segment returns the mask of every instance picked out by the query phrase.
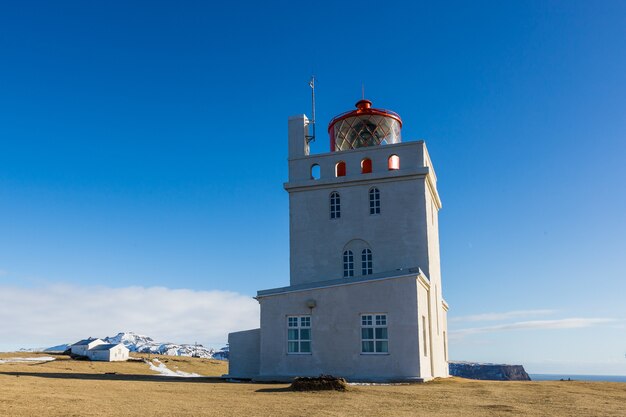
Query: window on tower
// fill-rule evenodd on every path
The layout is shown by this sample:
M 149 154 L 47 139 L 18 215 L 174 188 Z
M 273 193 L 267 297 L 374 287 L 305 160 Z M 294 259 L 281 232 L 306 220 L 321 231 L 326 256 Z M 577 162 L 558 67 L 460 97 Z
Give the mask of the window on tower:
M 340 197 L 339 193 L 333 191 L 330 195 L 330 218 L 333 219 L 337 219 L 341 217 L 341 208 Z
M 379 214 L 380 214 L 380 205 L 381 207 L 380 198 L 380 192 L 378 188 L 375 187 L 369 190 L 369 205 L 370 215 Z
M 354 256 L 352 251 L 348 250 L 343 252 L 343 276 L 346 277 L 350 277 L 354 276 Z
M 342 161 L 341 161 L 337 163 L 335 167 L 335 173 L 336 177 L 341 177 L 346 176 L 346 163 Z
M 316 180 L 320 179 L 320 167 L 318 164 L 314 164 L 311 166 L 310 173 L 311 179 Z
M 373 273 L 372 251 L 367 248 L 362 251 L 362 275 L 369 275 Z
M 391 155 L 388 159 L 388 169 L 391 170 L 399 170 L 400 168 L 400 159 L 398 155 Z
M 372 163 L 371 159 L 367 158 L 364 158 L 361 162 L 361 173 L 363 174 L 372 172 Z

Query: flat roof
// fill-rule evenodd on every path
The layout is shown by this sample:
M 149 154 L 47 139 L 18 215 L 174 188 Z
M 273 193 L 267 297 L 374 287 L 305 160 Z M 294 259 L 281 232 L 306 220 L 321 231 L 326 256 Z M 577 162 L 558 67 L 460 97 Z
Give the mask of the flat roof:
M 428 280 L 426 276 L 419 267 L 413 267 L 409 268 L 400 268 L 396 270 L 383 272 L 364 276 L 344 278 L 314 282 L 270 289 L 262 290 L 258 290 L 256 298 L 257 298 L 293 292 L 324 288 L 329 287 L 343 285 L 351 285 L 380 280 L 393 279 L 411 276 L 422 276 Z

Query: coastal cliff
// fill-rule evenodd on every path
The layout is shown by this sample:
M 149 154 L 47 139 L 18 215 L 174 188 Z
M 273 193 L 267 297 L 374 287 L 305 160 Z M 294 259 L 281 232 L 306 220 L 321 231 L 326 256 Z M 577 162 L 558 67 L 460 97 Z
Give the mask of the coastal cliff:
M 524 369 L 522 365 L 514 365 L 464 362 L 449 362 L 449 372 L 451 376 L 456 376 L 469 379 L 488 380 L 513 381 L 530 381 L 531 379 Z

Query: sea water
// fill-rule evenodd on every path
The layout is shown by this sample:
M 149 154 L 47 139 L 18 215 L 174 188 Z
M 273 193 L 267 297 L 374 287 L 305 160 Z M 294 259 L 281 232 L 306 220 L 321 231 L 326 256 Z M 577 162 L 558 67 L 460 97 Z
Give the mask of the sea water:
M 616 382 L 622 382 L 626 383 L 626 376 L 606 375 L 584 375 L 562 374 L 529 374 L 531 380 L 536 381 L 558 381 L 562 379 L 565 380 L 571 379 L 577 381 L 593 381 Z

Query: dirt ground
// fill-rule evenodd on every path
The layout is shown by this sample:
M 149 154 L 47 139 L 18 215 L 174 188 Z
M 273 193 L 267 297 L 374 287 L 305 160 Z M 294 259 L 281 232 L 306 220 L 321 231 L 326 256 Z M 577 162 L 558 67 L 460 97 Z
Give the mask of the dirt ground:
M 422 384 L 400 385 L 353 386 L 346 392 L 291 392 L 286 384 L 228 383 L 216 377 L 227 372 L 227 363 L 213 360 L 159 356 L 159 360 L 169 368 L 208 376 L 204 378 L 177 378 L 160 376 L 142 362 L 112 363 L 98 363 L 70 360 L 62 356 L 51 362 L 0 363 L 0 416 L 105 416 L 112 415 L 137 416 L 434 416 L 626 416 L 626 384 L 594 382 L 513 382 L 475 381 L 454 378 Z M 38 354 L 0 354 L 0 360 L 17 356 L 34 357 Z

